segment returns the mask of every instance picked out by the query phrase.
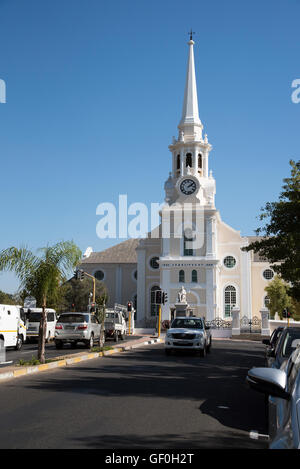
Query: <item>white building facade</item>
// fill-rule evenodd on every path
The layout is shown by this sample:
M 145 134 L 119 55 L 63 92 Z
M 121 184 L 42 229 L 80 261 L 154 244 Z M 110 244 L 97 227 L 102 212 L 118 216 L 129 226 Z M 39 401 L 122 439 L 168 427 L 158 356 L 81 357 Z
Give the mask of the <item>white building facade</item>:
M 240 249 L 253 241 L 254 237 L 242 237 L 240 233 L 223 222 L 215 204 L 216 183 L 209 168 L 210 154 L 212 147 L 203 131 L 203 125 L 199 117 L 194 57 L 194 42 L 191 38 L 188 44 L 189 49 L 185 89 L 181 120 L 178 126 L 178 136 L 169 147 L 172 157 L 171 171 L 165 185 L 165 202 L 160 213 L 161 221 L 160 228 L 145 239 L 131 240 L 127 258 L 128 241 L 100 253 L 91 253 L 82 260 L 81 266 L 88 272 L 93 274 L 98 273 L 106 285 L 110 298 L 110 304 L 114 304 L 116 286 L 105 282 L 106 271 L 111 272 L 111 279 L 117 279 L 118 302 L 124 304 L 129 300 L 134 300 L 137 312 L 136 317 L 138 326 L 154 325 L 157 315 L 157 307 L 152 301 L 151 292 L 162 288 L 167 294 L 168 300 L 162 309 L 162 320 L 173 318 L 179 288 L 185 287 L 190 312 L 195 315 L 204 317 L 208 320 L 219 318 L 230 318 L 232 307 L 239 307 L 242 316 L 246 316 L 250 319 L 254 316 L 259 316 L 259 310 L 268 303 L 264 289 L 274 274 L 268 263 L 252 252 L 245 252 Z

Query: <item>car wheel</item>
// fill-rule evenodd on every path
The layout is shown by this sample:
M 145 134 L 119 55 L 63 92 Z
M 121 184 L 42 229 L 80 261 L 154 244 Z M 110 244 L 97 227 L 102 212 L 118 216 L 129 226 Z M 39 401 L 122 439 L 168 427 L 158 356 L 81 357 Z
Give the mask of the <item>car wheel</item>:
M 205 357 L 206 355 L 206 346 L 205 344 L 204 348 L 199 350 L 199 353 L 200 357 Z
M 114 341 L 117 342 L 118 342 L 118 332 L 116 331 L 114 335 Z
M 48 336 L 45 340 L 46 343 L 49 343 L 51 338 L 51 335 L 49 330 Z
M 63 347 L 63 342 L 59 340 L 55 340 L 55 345 L 56 349 L 62 349 Z
M 90 337 L 90 338 L 86 343 L 86 347 L 92 349 L 94 345 L 94 338 L 92 333 Z
M 22 335 L 18 335 L 17 340 L 16 347 L 15 345 L 15 350 L 18 351 L 22 348 L 23 342 L 23 337 Z
M 206 349 L 206 352 L 209 353 L 211 348 L 211 338 L 210 341 Z
M 120 334 L 122 335 L 120 336 L 121 340 L 125 340 L 125 333 L 124 332 Z

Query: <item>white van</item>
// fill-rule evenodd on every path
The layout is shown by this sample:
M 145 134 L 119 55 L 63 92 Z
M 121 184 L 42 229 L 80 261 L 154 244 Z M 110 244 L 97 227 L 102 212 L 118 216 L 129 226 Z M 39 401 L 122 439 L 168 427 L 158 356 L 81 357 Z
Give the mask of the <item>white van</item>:
M 15 347 L 16 350 L 20 350 L 23 343 L 26 339 L 26 334 L 25 319 L 23 315 L 23 308 L 20 306 L 8 305 L 4 305 L 0 304 L 0 340 L 4 340 L 4 347 Z
M 42 308 L 24 308 L 26 319 L 26 324 L 27 340 L 33 339 L 37 339 L 39 335 L 39 328 L 42 312 Z M 54 309 L 50 309 L 46 308 L 47 316 L 46 341 L 47 342 L 55 338 L 55 328 L 57 320 L 56 319 L 56 312 Z

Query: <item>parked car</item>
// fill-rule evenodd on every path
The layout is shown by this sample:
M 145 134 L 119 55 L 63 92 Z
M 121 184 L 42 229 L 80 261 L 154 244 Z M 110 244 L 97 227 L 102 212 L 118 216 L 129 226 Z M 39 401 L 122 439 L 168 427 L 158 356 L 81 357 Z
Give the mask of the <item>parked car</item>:
M 104 344 L 104 335 L 101 329 L 101 325 L 97 318 L 94 314 L 86 313 L 76 313 L 70 312 L 68 313 L 62 313 L 59 317 L 55 329 L 55 344 L 57 349 L 61 349 L 65 343 L 70 343 L 75 347 L 78 342 L 83 342 L 88 348 L 92 348 L 95 342 L 98 342 L 102 347 Z
M 27 309 L 23 308 L 26 316 L 26 324 L 27 340 L 28 342 L 32 340 L 38 339 L 39 335 L 39 329 L 42 312 L 42 308 L 35 308 Z M 55 338 L 55 326 L 57 321 L 56 318 L 56 313 L 54 309 L 46 309 L 47 314 L 46 333 L 45 337 L 47 342 Z
M 165 338 L 165 354 L 170 355 L 172 351 L 179 350 L 190 350 L 199 352 L 200 356 L 205 356 L 210 350 L 212 342 L 210 327 L 205 325 L 204 319 L 199 317 L 177 317 L 172 321 L 170 329 L 167 332 Z
M 269 449 L 300 449 L 300 347 L 297 347 L 291 355 L 286 365 L 283 369 L 273 368 L 253 368 L 248 372 L 247 381 L 250 387 L 269 396 L 268 403 Z
M 267 353 L 267 365 L 270 367 L 279 369 L 283 366 L 299 343 L 300 343 L 300 327 L 285 327 L 282 331 L 274 349 L 270 349 Z
M 274 351 L 277 343 L 284 328 L 285 327 L 281 326 L 273 330 L 273 331 L 269 339 L 263 339 L 262 342 L 265 346 L 266 344 L 266 365 L 268 365 L 268 356 L 270 355 L 271 351 Z

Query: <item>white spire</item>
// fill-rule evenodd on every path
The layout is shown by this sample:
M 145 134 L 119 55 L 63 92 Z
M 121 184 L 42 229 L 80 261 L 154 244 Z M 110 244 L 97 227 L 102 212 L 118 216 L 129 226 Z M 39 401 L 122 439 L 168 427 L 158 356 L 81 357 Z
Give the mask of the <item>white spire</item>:
M 196 80 L 194 58 L 194 53 L 193 48 L 194 42 L 191 38 L 188 43 L 189 47 L 189 54 L 187 68 L 186 80 L 184 98 L 182 113 L 182 117 L 180 123 L 178 127 L 187 136 L 193 136 L 198 139 L 202 139 L 202 130 L 203 126 L 199 117 L 198 104 L 197 93 Z

